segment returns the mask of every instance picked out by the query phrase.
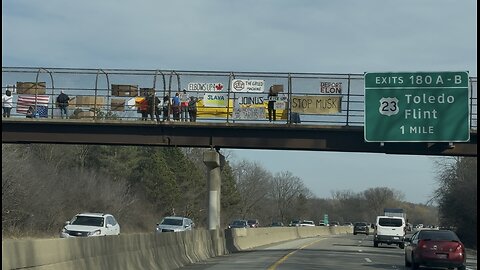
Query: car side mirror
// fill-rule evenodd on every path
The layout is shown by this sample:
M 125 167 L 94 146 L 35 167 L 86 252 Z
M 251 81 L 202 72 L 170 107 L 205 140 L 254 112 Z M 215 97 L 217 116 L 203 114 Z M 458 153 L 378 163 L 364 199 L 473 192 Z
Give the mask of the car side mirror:
M 106 228 L 110 228 L 114 226 L 112 224 L 108 224 L 107 223 Z

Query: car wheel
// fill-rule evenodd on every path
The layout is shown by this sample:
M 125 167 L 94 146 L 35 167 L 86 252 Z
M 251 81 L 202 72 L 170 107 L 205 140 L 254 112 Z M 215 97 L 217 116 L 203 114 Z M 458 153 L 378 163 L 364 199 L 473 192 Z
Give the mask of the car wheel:
M 356 235 L 358 233 L 354 232 L 353 235 Z
M 419 264 L 415 262 L 414 256 L 412 252 L 411 257 L 411 261 L 412 259 L 411 264 L 411 268 L 412 270 L 416 270 L 419 269 Z
M 404 243 L 400 243 L 399 246 L 401 249 L 404 249 L 405 245 Z
M 376 241 L 374 241 L 374 247 L 378 247 L 378 242 Z
M 366 236 L 370 235 L 368 234 L 370 233 L 366 233 Z
M 407 256 L 406 253 L 404 258 L 405 262 L 405 266 L 407 267 L 410 267 L 411 265 L 411 263 L 407 260 Z

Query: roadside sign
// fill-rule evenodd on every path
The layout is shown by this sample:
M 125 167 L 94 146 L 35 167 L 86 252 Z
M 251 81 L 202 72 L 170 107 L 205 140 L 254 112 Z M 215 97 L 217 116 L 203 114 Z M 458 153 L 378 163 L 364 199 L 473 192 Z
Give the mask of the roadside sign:
M 323 221 L 325 225 L 329 224 L 328 214 L 324 214 L 324 220 Z
M 383 73 L 365 73 L 365 103 L 364 139 L 368 142 L 464 142 L 470 140 L 469 119 L 469 95 L 468 72 L 387 72 Z

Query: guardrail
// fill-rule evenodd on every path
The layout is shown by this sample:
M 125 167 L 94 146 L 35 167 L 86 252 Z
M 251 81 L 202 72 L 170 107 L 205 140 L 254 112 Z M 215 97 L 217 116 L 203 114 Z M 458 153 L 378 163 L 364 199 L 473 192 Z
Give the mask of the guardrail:
M 186 95 L 198 98 L 197 109 L 199 122 L 248 123 L 268 123 L 268 92 L 271 86 L 277 91 L 276 102 L 276 122 L 289 124 L 295 122 L 317 125 L 352 126 L 364 126 L 364 74 L 307 73 L 249 72 L 197 71 L 110 69 L 51 68 L 25 67 L 2 67 L 2 91 L 9 89 L 14 90 L 14 106 L 12 110 L 12 118 L 25 117 L 25 107 L 19 108 L 19 96 L 30 95 L 30 104 L 34 106 L 45 105 L 41 116 L 50 119 L 60 118 L 60 111 L 55 100 L 62 90 L 73 99 L 68 107 L 70 118 L 83 119 L 106 119 L 128 121 L 141 121 L 140 106 L 143 97 L 150 92 L 159 97 L 162 103 L 165 96 L 171 97 L 185 89 Z M 470 93 L 470 130 L 477 130 L 477 77 L 469 77 Z M 168 108 L 168 117 L 164 113 L 162 120 L 172 120 L 172 107 Z M 308 108 L 312 101 L 319 104 L 315 109 Z M 22 82 L 30 82 L 30 88 L 20 84 Z M 159 110 L 164 106 L 160 103 Z M 292 112 L 292 103 L 295 108 Z

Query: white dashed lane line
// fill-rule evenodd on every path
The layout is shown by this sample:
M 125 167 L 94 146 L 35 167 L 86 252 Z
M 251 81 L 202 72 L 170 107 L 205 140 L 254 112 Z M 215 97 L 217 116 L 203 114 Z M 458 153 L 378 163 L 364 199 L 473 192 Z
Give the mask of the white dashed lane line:
M 368 258 L 365 258 L 365 262 L 366 260 L 369 264 L 370 262 L 371 264 L 372 260 Z

